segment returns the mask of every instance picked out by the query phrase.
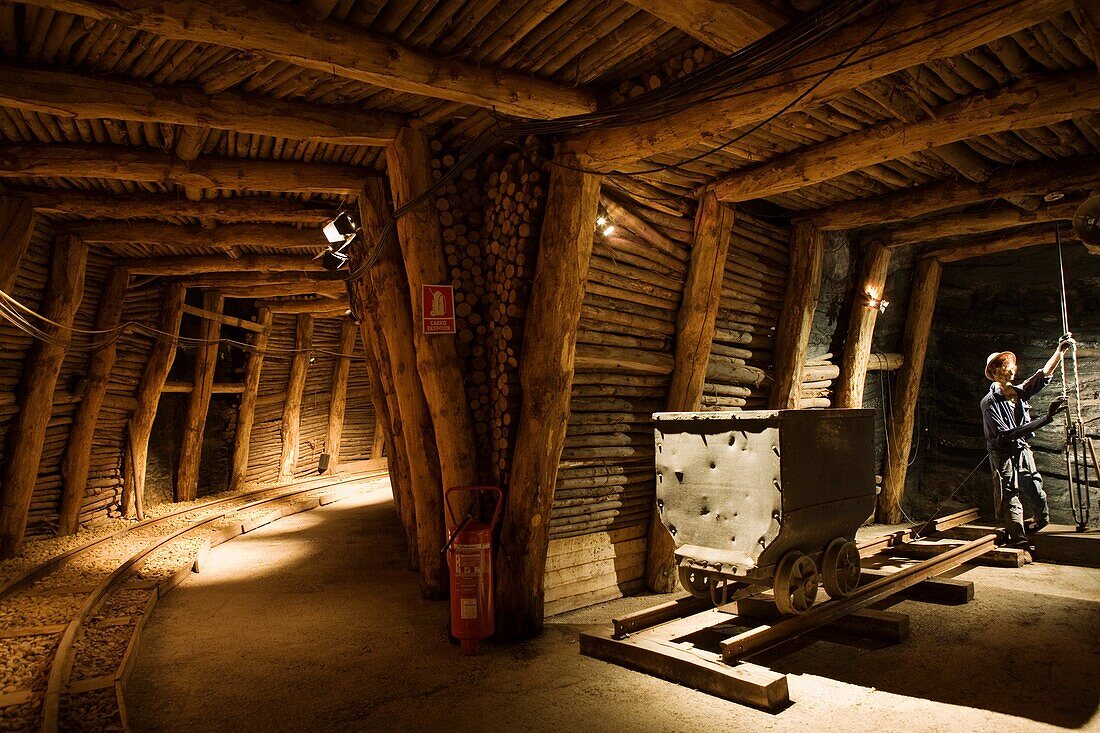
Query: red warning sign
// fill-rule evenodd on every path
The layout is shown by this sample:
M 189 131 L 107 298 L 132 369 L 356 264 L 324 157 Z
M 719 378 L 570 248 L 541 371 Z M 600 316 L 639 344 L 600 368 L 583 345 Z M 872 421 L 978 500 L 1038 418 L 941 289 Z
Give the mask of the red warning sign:
M 422 302 L 423 324 L 423 334 L 454 334 L 456 330 L 456 325 L 453 287 L 449 285 L 425 285 L 423 287 Z

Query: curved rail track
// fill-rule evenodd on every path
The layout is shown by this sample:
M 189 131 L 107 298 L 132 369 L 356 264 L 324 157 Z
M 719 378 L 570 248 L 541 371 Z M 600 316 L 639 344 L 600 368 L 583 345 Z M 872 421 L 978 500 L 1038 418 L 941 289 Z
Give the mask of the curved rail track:
M 122 693 L 133 660 L 142 625 L 157 599 L 181 581 L 200 560 L 206 549 L 278 518 L 341 498 L 365 481 L 385 477 L 385 470 L 308 480 L 212 501 L 151 518 L 87 542 L 33 566 L 0 587 L 0 659 L 8 658 L 7 665 L 0 661 L 0 730 L 124 730 L 128 729 Z

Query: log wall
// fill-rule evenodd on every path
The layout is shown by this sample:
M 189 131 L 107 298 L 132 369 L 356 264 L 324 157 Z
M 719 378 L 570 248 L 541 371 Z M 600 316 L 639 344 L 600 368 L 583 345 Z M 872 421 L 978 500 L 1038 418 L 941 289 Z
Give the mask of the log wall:
M 701 409 L 721 410 L 736 409 L 763 409 L 766 405 L 772 382 L 771 366 L 775 330 L 784 296 L 789 260 L 790 227 L 784 223 L 762 219 L 738 210 L 726 264 L 722 298 Z
M 545 603 L 549 615 L 637 592 L 644 584 L 647 530 L 654 496 L 652 413 L 665 409 L 672 367 L 674 330 L 693 237 L 693 211 L 675 215 L 646 205 L 606 186 L 600 204 L 614 230 L 610 235 L 596 231 L 578 337 L 571 411 L 551 512 Z

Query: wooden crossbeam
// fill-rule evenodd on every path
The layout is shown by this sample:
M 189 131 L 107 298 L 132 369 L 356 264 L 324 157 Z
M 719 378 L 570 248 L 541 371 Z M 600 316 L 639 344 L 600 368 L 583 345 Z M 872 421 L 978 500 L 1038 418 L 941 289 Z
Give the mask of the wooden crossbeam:
M 349 304 L 346 298 L 318 298 L 307 300 L 258 300 L 253 304 L 258 308 L 266 308 L 276 313 L 288 314 L 311 313 L 318 317 L 336 314 L 342 315 L 348 308 Z
M 1026 79 L 1008 86 L 976 94 L 936 108 L 934 117 L 909 123 L 898 120 L 889 120 L 831 141 L 797 150 L 790 154 L 729 175 L 713 184 L 718 199 L 734 202 L 766 197 L 788 192 L 917 152 L 980 135 L 1049 125 L 1100 111 L 1100 77 L 1092 70 L 1066 74 L 1046 75 Z
M 944 215 L 910 223 L 899 229 L 879 232 L 873 235 L 884 247 L 893 248 L 929 242 L 933 240 L 981 234 L 1035 224 L 1072 220 L 1080 201 L 1075 200 L 1042 207 L 1033 211 L 1027 211 L 1012 207 L 987 208 L 976 211 Z
M 0 106 L 48 114 L 69 119 L 109 119 L 194 126 L 333 144 L 383 146 L 392 141 L 403 122 L 401 118 L 381 112 L 368 112 L 352 107 L 331 107 L 226 91 L 211 95 L 188 85 L 165 86 L 137 80 L 34 68 L 13 64 L 0 64 Z
M 168 4 L 149 0 L 24 0 L 26 4 L 114 23 L 127 29 L 143 31 L 170 39 L 220 45 L 261 54 L 286 63 L 389 89 L 496 109 L 502 113 L 535 118 L 553 118 L 592 111 L 596 107 L 593 93 L 520 74 L 432 56 L 341 22 L 306 19 L 293 5 L 261 0 L 177 0 Z
M 568 148 L 590 159 L 591 163 L 604 169 L 696 145 L 715 145 L 730 131 L 762 121 L 778 113 L 809 108 L 873 80 L 934 59 L 952 57 L 1036 24 L 1067 10 L 1071 0 L 942 0 L 930 8 L 927 3 L 902 3 L 892 7 L 885 21 L 880 13 L 873 13 L 846 26 L 782 69 L 740 85 L 733 94 L 640 124 L 585 132 L 573 137 Z
M 208 227 L 148 221 L 122 222 L 109 221 L 105 222 L 96 221 L 60 225 L 59 230 L 75 234 L 90 244 L 104 245 L 134 243 L 153 245 L 169 249 L 201 247 L 226 250 L 240 246 L 246 246 L 320 251 L 327 245 L 319 228 L 298 229 L 292 226 L 279 224 L 227 224 Z
M 724 54 L 730 54 L 784 25 L 792 15 L 776 3 L 763 0 L 741 0 L 733 4 L 727 0 L 627 0 L 633 5 L 663 20 Z
M 35 223 L 35 213 L 29 200 L 23 197 L 6 197 L 0 198 L 0 290 L 9 293 L 18 273 L 22 259 L 29 244 Z
M 246 189 L 262 191 L 344 194 L 356 194 L 365 179 L 377 175 L 362 167 L 289 161 L 268 161 L 207 158 L 185 163 L 168 154 L 145 150 L 103 145 L 0 144 L 0 177 L 92 178 L 178 185 L 215 189 Z
M 188 256 L 137 258 L 122 260 L 133 274 L 149 276 L 181 276 L 220 273 L 284 273 L 314 272 L 319 274 L 324 272 L 313 258 L 293 256 L 261 255 L 244 255 L 234 259 L 221 256 Z M 237 278 L 227 278 L 226 282 L 232 284 Z
M 211 320 L 216 321 L 222 324 L 244 329 L 249 331 L 258 332 L 263 330 L 263 326 L 258 323 L 227 315 L 223 313 L 211 311 L 185 304 L 182 309 L 183 313 L 207 320 Z
M 1100 155 L 1090 157 L 1011 166 L 996 170 L 985 182 L 957 181 L 945 180 L 838 205 L 807 213 L 808 218 L 824 232 L 881 225 L 919 217 L 948 209 L 991 201 L 999 198 L 1043 194 L 1054 191 L 1068 192 L 1100 187 Z
M 945 264 L 985 255 L 1043 245 L 1052 245 L 1056 242 L 1053 227 L 1049 226 L 1033 226 L 1011 231 L 967 239 L 958 243 L 924 252 L 924 257 L 933 258 Z M 1063 243 L 1078 241 L 1069 227 L 1063 227 Z
M 171 194 L 144 194 L 136 193 L 116 194 L 74 190 L 21 187 L 6 188 L 11 195 L 28 200 L 38 214 L 75 216 L 87 219 L 106 219 L 123 220 L 195 218 L 208 222 L 235 223 L 257 222 L 278 223 L 296 223 L 319 226 L 336 216 L 339 207 L 335 204 L 302 202 L 270 197 L 224 198 L 191 201 L 182 196 Z

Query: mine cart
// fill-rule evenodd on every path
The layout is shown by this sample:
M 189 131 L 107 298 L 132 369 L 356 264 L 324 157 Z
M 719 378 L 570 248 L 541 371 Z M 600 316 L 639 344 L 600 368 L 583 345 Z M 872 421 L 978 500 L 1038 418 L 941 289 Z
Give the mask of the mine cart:
M 858 527 L 870 516 L 875 503 L 874 424 L 871 409 L 655 413 L 657 503 L 662 521 L 674 538 L 680 581 L 690 593 L 702 597 L 709 595 L 718 603 L 773 587 L 777 605 L 785 613 L 801 613 L 813 604 L 820 581 L 831 598 L 849 595 L 858 585 L 861 559 L 853 538 Z

